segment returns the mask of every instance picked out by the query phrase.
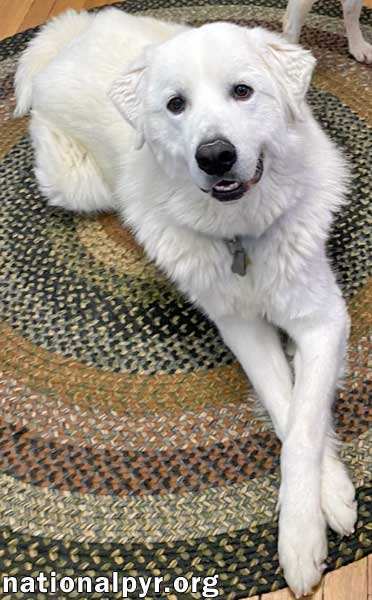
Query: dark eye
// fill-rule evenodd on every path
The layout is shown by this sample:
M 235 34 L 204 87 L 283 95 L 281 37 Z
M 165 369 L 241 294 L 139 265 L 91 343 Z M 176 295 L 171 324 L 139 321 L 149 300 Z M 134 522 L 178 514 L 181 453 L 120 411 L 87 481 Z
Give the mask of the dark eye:
M 167 109 L 171 112 L 177 114 L 182 112 L 185 108 L 186 103 L 185 99 L 181 96 L 177 96 L 170 99 L 167 105 Z
M 243 84 L 239 84 L 233 87 L 233 94 L 234 98 L 243 100 L 250 98 L 254 91 L 250 86 Z

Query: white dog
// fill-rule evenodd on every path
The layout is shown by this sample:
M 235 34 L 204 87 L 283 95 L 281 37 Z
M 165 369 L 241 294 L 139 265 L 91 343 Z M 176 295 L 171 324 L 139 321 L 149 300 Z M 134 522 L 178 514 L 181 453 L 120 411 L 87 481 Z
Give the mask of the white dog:
M 348 40 L 349 52 L 357 61 L 361 62 L 372 63 L 372 45 L 367 42 L 364 38 L 360 27 L 359 20 L 362 7 L 362 0 L 341 0 L 346 31 Z M 286 37 L 290 42 L 298 42 L 303 24 L 314 3 L 317 0 L 289 0 L 283 23 L 283 30 Z
M 31 133 L 36 153 L 36 176 L 51 205 L 79 211 L 116 209 L 152 258 L 185 293 L 214 320 L 222 336 L 241 363 L 269 414 L 282 444 L 279 534 L 279 557 L 288 583 L 298 596 L 309 592 L 320 579 L 327 553 L 326 523 L 342 535 L 352 533 L 356 516 L 353 486 L 336 452 L 331 423 L 331 407 L 346 351 L 349 321 L 345 305 L 326 256 L 325 245 L 333 214 L 343 205 L 348 174 L 343 157 L 314 120 L 305 98 L 315 61 L 310 53 L 261 28 L 247 29 L 223 22 L 192 28 L 127 15 L 113 8 L 96 15 L 70 12 L 50 22 L 32 42 L 22 58 L 16 76 L 17 116 L 32 108 Z M 276 328 L 284 328 L 296 345 L 294 383 Z

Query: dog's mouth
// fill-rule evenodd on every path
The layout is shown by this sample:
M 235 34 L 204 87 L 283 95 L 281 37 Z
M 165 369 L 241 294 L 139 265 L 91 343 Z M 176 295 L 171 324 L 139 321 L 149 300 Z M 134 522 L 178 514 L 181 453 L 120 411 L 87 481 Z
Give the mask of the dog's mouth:
M 231 179 L 221 179 L 213 186 L 210 192 L 213 197 L 222 202 L 227 202 L 240 199 L 245 193 L 251 189 L 251 187 L 259 182 L 262 176 L 264 168 L 264 162 L 263 153 L 261 153 L 258 159 L 254 175 L 250 180 L 245 182 Z

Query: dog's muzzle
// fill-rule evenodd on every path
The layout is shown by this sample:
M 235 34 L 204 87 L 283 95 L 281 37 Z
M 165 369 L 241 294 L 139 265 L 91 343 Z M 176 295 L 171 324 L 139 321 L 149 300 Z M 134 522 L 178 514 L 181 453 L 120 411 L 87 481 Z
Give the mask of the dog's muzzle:
M 263 174 L 264 168 L 264 157 L 262 152 L 261 152 L 257 161 L 255 172 L 253 177 L 249 180 L 245 182 L 229 178 L 228 176 L 220 180 L 209 190 L 202 190 L 211 194 L 213 197 L 222 202 L 227 202 L 237 200 L 241 198 L 246 193 L 256 184 L 259 182 Z

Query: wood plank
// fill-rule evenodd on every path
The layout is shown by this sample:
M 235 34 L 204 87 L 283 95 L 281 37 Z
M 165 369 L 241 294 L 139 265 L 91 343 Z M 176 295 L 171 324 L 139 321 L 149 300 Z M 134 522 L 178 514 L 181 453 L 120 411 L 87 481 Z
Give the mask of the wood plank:
M 264 593 L 261 597 L 262 600 L 294 600 L 294 596 L 291 591 L 287 588 L 276 591 L 265 594 Z
M 49 12 L 48 18 L 54 17 L 63 12 L 67 10 L 72 8 L 79 11 L 85 8 L 85 4 L 86 0 L 55 0 Z
M 84 7 L 86 10 L 97 7 L 101 7 L 107 5 L 113 4 L 117 0 L 85 0 Z
M 324 600 L 367 600 L 367 557 L 349 565 L 341 568 L 326 575 L 324 585 Z
M 13 35 L 19 31 L 20 24 L 25 17 L 34 0 L 24 0 L 20 1 L 10 0 L 0 0 L 0 39 Z
M 48 20 L 49 13 L 53 6 L 55 0 L 34 0 L 34 1 L 29 9 L 20 25 L 20 31 L 28 29 L 36 26 Z
M 261 596 L 261 600 L 295 600 L 294 594 L 287 588 L 273 592 L 268 593 Z M 314 592 L 313 594 L 305 596 L 306 600 L 323 600 L 323 580 Z
M 367 584 L 368 588 L 367 590 L 368 600 L 372 600 L 372 554 L 368 556 L 367 576 Z

